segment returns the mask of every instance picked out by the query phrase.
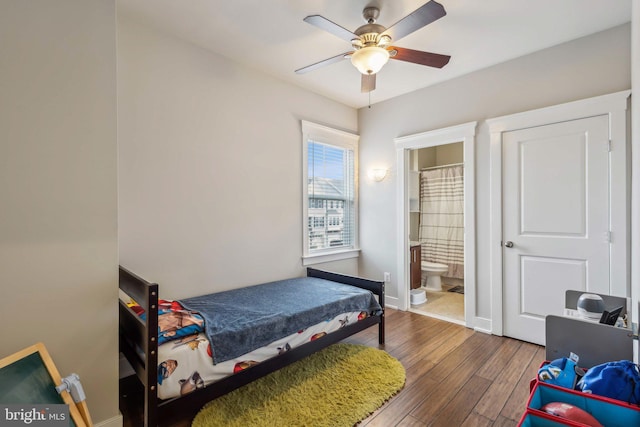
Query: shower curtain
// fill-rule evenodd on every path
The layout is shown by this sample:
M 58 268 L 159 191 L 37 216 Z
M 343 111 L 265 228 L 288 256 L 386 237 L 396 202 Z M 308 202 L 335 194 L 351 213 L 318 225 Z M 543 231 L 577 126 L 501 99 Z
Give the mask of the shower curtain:
M 419 237 L 421 244 L 422 261 L 436 262 L 448 265 L 448 272 L 443 276 L 464 279 L 464 210 L 463 165 L 456 165 L 421 171 L 420 177 L 420 218 Z

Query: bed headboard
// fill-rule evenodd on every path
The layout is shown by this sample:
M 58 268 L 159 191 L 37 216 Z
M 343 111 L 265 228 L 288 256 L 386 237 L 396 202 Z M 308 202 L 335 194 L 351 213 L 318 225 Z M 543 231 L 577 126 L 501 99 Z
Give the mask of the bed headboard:
M 385 282 L 381 281 L 375 281 L 363 278 L 351 276 L 319 270 L 312 268 L 307 268 L 307 277 L 315 277 L 351 285 L 371 291 L 379 298 L 378 303 L 384 308 L 384 300 Z
M 157 377 L 158 353 L 158 285 L 145 280 L 120 266 L 119 273 L 119 288 L 143 308 L 147 314 L 145 320 L 142 319 L 120 299 L 119 304 L 120 351 L 124 354 L 145 387 L 145 401 L 155 406 L 157 402 Z M 155 413 L 147 413 L 149 405 L 145 405 L 145 419 L 148 425 L 157 425 L 157 420 L 153 419 Z
M 382 312 L 379 317 L 379 344 L 383 345 L 385 341 L 385 281 L 375 281 L 368 279 L 319 270 L 312 268 L 307 268 L 307 276 L 320 278 L 354 286 L 371 291 L 374 294 L 378 297 L 378 302 L 382 308 Z

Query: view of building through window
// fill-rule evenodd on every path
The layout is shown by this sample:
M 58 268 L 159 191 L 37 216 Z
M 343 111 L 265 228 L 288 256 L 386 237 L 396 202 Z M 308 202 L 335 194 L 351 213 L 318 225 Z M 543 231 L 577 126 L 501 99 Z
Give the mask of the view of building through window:
M 312 141 L 308 141 L 308 239 L 310 251 L 332 248 L 353 248 L 354 222 L 354 160 L 353 151 L 346 149 Z

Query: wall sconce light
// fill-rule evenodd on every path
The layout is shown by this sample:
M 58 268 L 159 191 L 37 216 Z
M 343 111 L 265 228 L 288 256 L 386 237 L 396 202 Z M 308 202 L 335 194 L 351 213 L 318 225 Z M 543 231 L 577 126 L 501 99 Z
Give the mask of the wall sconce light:
M 369 170 L 368 174 L 369 178 L 377 182 L 384 180 L 387 174 L 388 170 L 380 168 L 375 168 L 377 169 L 373 169 Z

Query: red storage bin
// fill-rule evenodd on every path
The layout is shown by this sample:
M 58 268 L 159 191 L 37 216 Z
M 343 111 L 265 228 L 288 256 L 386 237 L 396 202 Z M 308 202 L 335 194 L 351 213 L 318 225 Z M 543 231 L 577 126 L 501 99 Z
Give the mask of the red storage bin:
M 584 410 L 590 414 L 606 427 L 619 427 L 640 426 L 640 407 L 617 400 L 560 387 L 542 382 L 537 382 L 532 390 L 527 406 L 527 411 L 523 417 L 523 421 L 527 414 L 533 415 L 547 419 L 550 415 L 540 410 L 545 404 L 553 402 L 561 402 L 569 404 Z M 554 416 L 551 416 L 562 425 L 577 426 L 584 426 L 586 425 Z
M 519 427 L 564 427 L 568 426 L 579 427 L 583 427 L 583 424 L 576 423 L 542 412 L 538 411 L 526 410 L 518 424 Z

